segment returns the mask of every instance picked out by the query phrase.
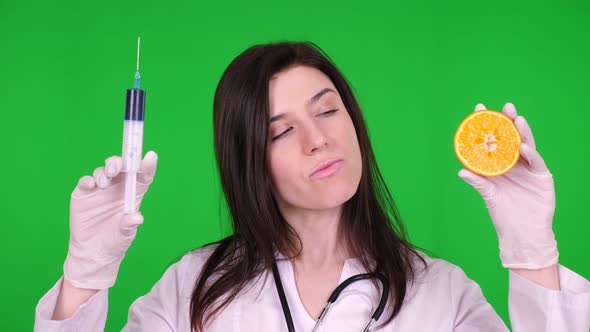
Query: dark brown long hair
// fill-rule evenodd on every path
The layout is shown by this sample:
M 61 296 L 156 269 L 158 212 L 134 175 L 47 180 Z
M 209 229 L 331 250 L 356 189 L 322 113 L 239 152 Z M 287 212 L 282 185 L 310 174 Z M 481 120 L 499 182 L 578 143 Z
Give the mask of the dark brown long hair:
M 217 87 L 214 99 L 214 139 L 216 158 L 222 186 L 233 226 L 233 235 L 220 240 L 204 265 L 194 287 L 191 303 L 191 327 L 199 332 L 204 331 L 204 326 L 235 298 L 239 291 L 251 281 L 260 277 L 271 269 L 277 251 L 289 258 L 302 249 L 300 239 L 280 213 L 272 193 L 270 174 L 265 161 L 269 131 L 269 82 L 272 76 L 295 65 L 309 66 L 319 70 L 329 77 L 337 89 L 353 122 L 359 142 L 362 160 L 362 174 L 357 192 L 343 206 L 341 225 L 342 234 L 353 255 L 358 258 L 366 269 L 383 273 L 390 284 L 388 315 L 383 325 L 389 323 L 400 311 L 407 289 L 407 282 L 415 277 L 415 257 L 421 259 L 414 247 L 410 245 L 397 208 L 377 166 L 362 113 L 349 84 L 327 55 L 312 42 L 280 42 L 250 47 L 231 62 L 223 74 Z

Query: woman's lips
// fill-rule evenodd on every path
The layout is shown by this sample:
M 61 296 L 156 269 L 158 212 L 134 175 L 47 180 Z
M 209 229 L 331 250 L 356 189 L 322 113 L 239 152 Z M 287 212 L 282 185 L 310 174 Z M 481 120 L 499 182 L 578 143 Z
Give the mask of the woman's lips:
M 320 179 L 328 177 L 332 175 L 338 171 L 341 167 L 343 162 L 342 160 L 335 160 L 330 162 L 325 166 L 314 172 L 310 175 L 310 179 Z

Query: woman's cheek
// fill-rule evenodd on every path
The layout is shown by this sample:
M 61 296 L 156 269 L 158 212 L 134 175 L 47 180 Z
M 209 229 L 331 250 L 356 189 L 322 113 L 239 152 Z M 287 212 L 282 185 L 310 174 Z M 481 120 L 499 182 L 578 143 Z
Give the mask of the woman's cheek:
M 288 168 L 287 170 L 288 165 L 287 158 L 278 158 L 279 153 L 272 155 L 270 162 L 270 171 L 274 182 L 276 186 L 281 187 L 285 181 L 288 177 Z

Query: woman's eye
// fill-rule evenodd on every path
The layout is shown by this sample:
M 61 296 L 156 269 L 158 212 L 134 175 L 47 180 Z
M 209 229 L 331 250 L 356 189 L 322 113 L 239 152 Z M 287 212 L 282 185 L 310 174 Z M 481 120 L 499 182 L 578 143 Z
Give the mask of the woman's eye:
M 322 113 L 319 115 L 325 115 L 334 113 L 338 111 L 340 109 L 332 109 L 334 110 L 330 110 Z
M 276 140 L 282 137 L 286 134 L 293 129 L 293 127 L 289 127 L 289 128 L 278 135 L 272 137 L 271 142 Z M 327 115 L 332 114 L 338 111 L 340 109 L 334 109 L 318 114 L 321 115 Z
M 288 129 L 284 131 L 280 134 L 276 136 L 275 136 L 270 140 L 273 141 L 274 141 L 279 138 L 285 135 L 285 134 L 293 129 L 293 127 L 289 127 Z

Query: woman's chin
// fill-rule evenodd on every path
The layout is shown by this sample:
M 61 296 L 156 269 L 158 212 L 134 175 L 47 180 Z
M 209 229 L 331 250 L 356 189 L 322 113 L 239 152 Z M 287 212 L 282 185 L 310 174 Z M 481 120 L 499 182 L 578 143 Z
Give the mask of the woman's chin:
M 309 197 L 309 203 L 312 207 L 309 208 L 313 209 L 328 209 L 337 207 L 342 205 L 346 202 L 353 197 L 357 190 L 357 187 L 353 187 L 349 185 L 345 187 L 340 187 L 334 186 L 323 192 L 317 191 L 313 195 Z

